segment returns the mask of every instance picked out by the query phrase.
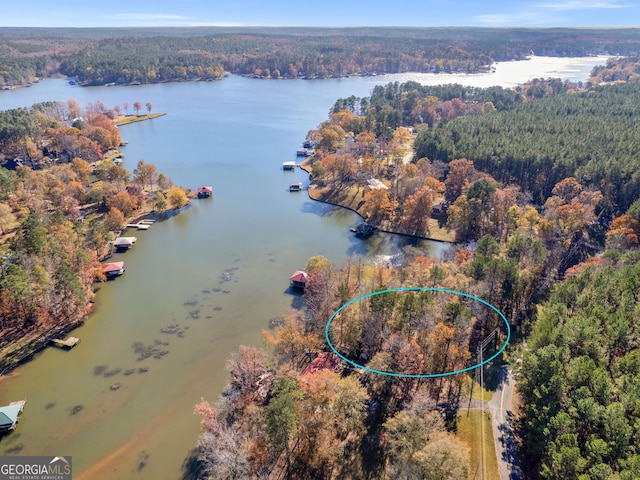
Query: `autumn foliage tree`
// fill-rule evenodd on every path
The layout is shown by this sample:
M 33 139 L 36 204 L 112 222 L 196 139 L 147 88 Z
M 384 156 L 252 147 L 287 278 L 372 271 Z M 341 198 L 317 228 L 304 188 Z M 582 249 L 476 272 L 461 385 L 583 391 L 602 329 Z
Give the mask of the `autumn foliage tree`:
M 188 203 L 188 199 L 185 192 L 182 188 L 178 187 L 172 187 L 169 191 L 167 196 L 167 200 L 171 208 L 178 209 L 184 207 Z
M 143 187 L 146 185 L 151 189 L 155 183 L 157 183 L 159 176 L 155 165 L 148 163 L 146 163 L 144 159 L 138 161 L 136 168 L 133 171 L 134 181 L 138 183 Z
M 607 244 L 615 248 L 626 249 L 638 246 L 640 234 L 640 222 L 627 213 L 614 219 L 609 228 L 606 234 L 607 238 Z
M 113 231 L 120 231 L 124 227 L 125 221 L 125 217 L 123 213 L 119 209 L 115 207 L 111 207 L 109 211 L 106 215 L 104 220 L 104 224 L 107 229 Z
M 391 214 L 394 210 L 394 204 L 387 189 L 374 189 L 365 193 L 364 200 L 363 211 L 366 212 L 368 221 L 373 225 L 379 225 L 384 220 L 388 219 Z
M 137 202 L 135 200 L 127 191 L 121 191 L 107 197 L 106 202 L 107 206 L 111 209 L 115 209 L 120 212 L 126 217 L 130 216 L 133 211 L 136 207 Z
M 429 236 L 430 232 L 430 221 L 433 205 L 445 190 L 445 185 L 441 182 L 431 177 L 427 177 L 423 186 L 417 189 L 415 193 L 409 196 L 402 205 L 402 211 L 400 224 L 405 232 L 420 236 Z

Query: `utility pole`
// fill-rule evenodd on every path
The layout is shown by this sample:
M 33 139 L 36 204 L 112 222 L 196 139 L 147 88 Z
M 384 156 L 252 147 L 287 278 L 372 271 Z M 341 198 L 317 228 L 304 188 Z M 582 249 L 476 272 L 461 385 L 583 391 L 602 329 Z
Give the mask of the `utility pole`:
M 481 391 L 481 418 L 480 422 L 481 438 L 480 442 L 481 444 L 481 467 L 480 472 L 481 476 L 481 480 L 485 480 L 487 477 L 485 451 L 485 439 L 484 416 L 484 390 L 483 357 L 483 353 L 486 348 L 496 337 L 498 333 L 498 329 L 496 328 L 483 340 L 477 348 L 477 365 L 479 365 L 479 380 Z

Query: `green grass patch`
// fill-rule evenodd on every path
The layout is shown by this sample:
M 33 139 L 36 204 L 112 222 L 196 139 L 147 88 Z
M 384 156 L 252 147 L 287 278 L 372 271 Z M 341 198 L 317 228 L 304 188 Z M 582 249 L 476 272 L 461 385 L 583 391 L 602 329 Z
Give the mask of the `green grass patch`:
M 482 469 L 481 454 L 482 450 L 481 445 L 481 423 L 482 413 L 478 410 L 462 411 L 458 416 L 457 423 L 457 437 L 468 446 L 470 453 L 469 479 L 474 479 L 481 478 Z M 493 437 L 490 412 L 484 412 L 484 446 L 487 476 L 485 480 L 500 480 L 494 441 Z
M 482 389 L 479 383 L 475 381 L 474 377 L 469 376 L 465 376 L 463 382 L 461 391 L 462 395 L 463 395 L 474 400 L 479 400 L 490 401 L 493 395 L 493 391 L 489 388 L 493 386 L 485 382 L 484 389 Z
M 156 118 L 167 114 L 165 113 L 155 113 L 153 114 L 127 115 L 118 116 L 114 118 L 114 124 L 118 126 L 124 125 L 132 123 L 146 120 Z

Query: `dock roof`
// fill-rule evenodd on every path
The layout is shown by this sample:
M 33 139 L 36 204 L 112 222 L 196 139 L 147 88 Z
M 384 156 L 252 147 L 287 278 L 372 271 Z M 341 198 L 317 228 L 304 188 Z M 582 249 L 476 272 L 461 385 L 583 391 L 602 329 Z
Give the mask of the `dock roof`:
M 102 264 L 102 269 L 103 273 L 122 270 L 124 267 L 124 262 L 122 261 L 120 262 L 113 262 Z
M 294 273 L 290 278 L 291 281 L 302 282 L 306 282 L 308 279 L 308 275 L 305 271 L 299 270 L 295 272 Z
M 137 238 L 138 237 L 119 237 L 115 239 L 114 244 L 115 245 L 132 245 L 136 242 Z
M 0 411 L 0 429 L 7 429 L 11 427 L 15 424 L 15 421 L 12 421 L 4 412 Z
M 23 402 L 15 402 L 9 405 L 0 407 L 0 429 L 12 428 L 17 422 L 19 413 L 22 411 L 23 406 Z

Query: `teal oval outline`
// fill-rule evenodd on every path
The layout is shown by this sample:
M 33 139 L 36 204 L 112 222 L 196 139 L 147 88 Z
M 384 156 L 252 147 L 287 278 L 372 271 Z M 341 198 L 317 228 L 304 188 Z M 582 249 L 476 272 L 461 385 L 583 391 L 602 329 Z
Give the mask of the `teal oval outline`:
M 355 367 L 370 372 L 393 377 L 421 379 L 419 378 L 436 378 L 454 375 L 472 370 L 482 366 L 493 360 L 504 351 L 510 340 L 511 331 L 509 323 L 506 317 L 498 308 L 486 301 L 478 297 L 466 293 L 453 290 L 436 287 L 400 287 L 378 291 L 360 296 L 344 304 L 333 313 L 329 319 L 325 327 L 325 338 L 331 350 L 343 360 Z M 396 292 L 398 291 L 431 291 L 447 293 L 466 297 L 479 302 L 489 307 L 497 313 L 503 320 L 507 328 L 507 337 L 504 343 L 498 351 L 492 356 L 482 362 L 466 368 L 448 372 L 427 374 L 407 374 L 392 372 L 387 372 L 374 369 L 361 365 L 347 358 L 343 355 L 334 347 L 329 338 L 329 327 L 334 318 L 345 308 L 363 299 L 385 293 Z

